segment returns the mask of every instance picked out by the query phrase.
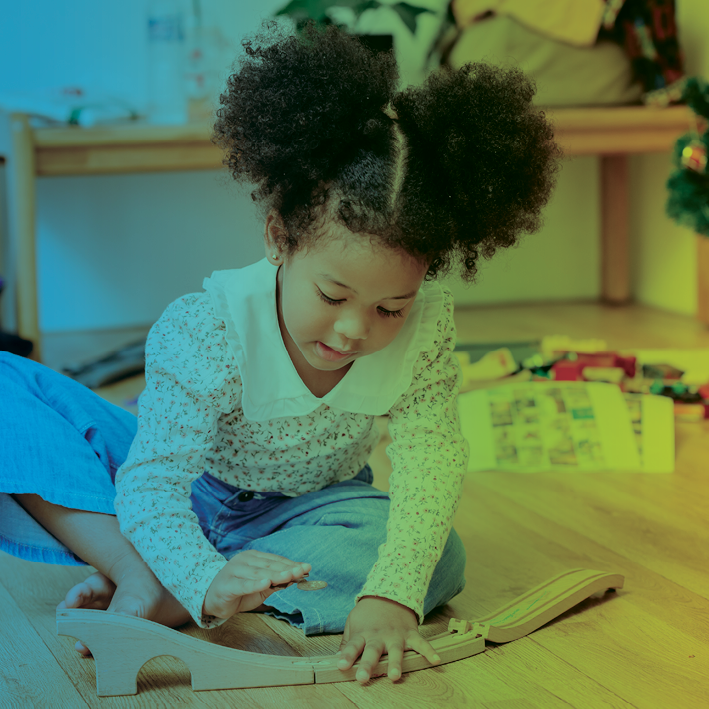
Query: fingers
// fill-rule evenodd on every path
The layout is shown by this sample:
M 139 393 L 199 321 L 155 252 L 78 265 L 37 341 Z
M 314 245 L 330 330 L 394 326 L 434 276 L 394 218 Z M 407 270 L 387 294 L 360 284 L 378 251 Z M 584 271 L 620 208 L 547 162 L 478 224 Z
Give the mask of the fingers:
M 290 568 L 301 565 L 309 567 L 311 565 L 301 562 L 297 562 L 280 555 L 260 551 L 252 549 L 240 552 L 236 555 L 242 560 L 248 559 L 251 565 L 263 568 Z
M 224 580 L 211 598 L 209 594 L 205 604 L 205 613 L 222 618 L 229 618 L 236 613 L 249 611 L 261 605 L 270 595 L 291 585 L 298 577 L 289 572 L 281 575 L 258 569 L 258 575 L 253 568 L 248 571 L 249 576 L 232 577 Z
M 347 644 L 341 652 L 342 656 L 338 662 L 338 669 L 345 671 L 350 669 L 364 649 L 361 660 L 357 671 L 356 678 L 360 683 L 366 683 L 372 675 L 373 668 L 378 664 L 381 657 L 386 651 L 384 643 L 380 640 L 367 642 L 363 636 L 356 636 Z
M 338 662 L 338 669 L 343 670 L 348 670 L 352 666 L 363 650 L 365 645 L 365 639 L 361 636 L 359 636 L 350 641 L 343 649 L 341 652 L 342 656 Z
M 236 584 L 240 582 L 244 582 L 249 590 L 260 590 L 270 595 L 269 591 L 273 592 L 284 589 L 297 582 L 307 577 L 308 573 L 303 571 L 301 567 L 293 567 L 295 568 L 278 571 L 267 569 L 254 569 L 249 571 L 248 577 L 235 578 L 231 581 Z M 254 584 L 253 589 L 248 585 L 250 583 Z M 237 592 L 235 595 L 242 595 Z
M 269 575 L 273 576 L 274 575 L 284 578 L 297 577 L 308 575 L 310 570 L 310 565 L 297 564 L 287 568 L 278 570 L 274 568 Z
M 409 647 L 417 652 L 428 660 L 433 665 L 439 664 L 441 660 L 434 647 L 418 633 L 414 634 L 409 640 Z
M 384 654 L 388 654 L 388 678 L 394 681 L 400 680 L 403 670 L 404 645 L 400 642 L 391 642 L 387 648 L 381 640 L 366 642 L 362 636 L 351 640 L 341 652 L 342 656 L 338 662 L 338 669 L 345 671 L 351 668 L 364 649 L 355 679 L 363 684 L 371 678 L 374 670 Z M 431 644 L 416 633 L 417 639 L 412 637 L 409 643 L 409 648 L 416 651 L 423 656 L 433 665 L 440 663 L 440 658 Z
M 265 575 L 280 574 L 285 578 L 289 573 L 295 576 L 306 575 L 309 573 L 312 567 L 309 563 L 300 562 L 296 562 L 281 556 L 248 550 L 235 555 L 229 562 L 236 568 L 250 567 L 253 571 L 255 576 L 265 571 Z
M 292 579 L 298 579 L 307 577 L 312 567 L 308 563 L 296 562 L 274 554 L 269 554 L 248 550 L 238 553 L 229 559 L 226 574 L 233 579 L 244 579 L 261 580 L 267 577 L 276 586 L 290 583 Z
M 403 654 L 404 654 L 402 646 L 397 645 L 389 648 L 388 655 L 388 677 L 393 681 L 397 681 L 402 675 Z
M 304 571 L 301 565 L 293 568 L 280 570 L 264 568 L 251 568 L 241 572 L 239 577 L 234 577 L 231 583 L 242 581 L 251 581 L 261 584 L 266 582 L 266 589 L 272 586 L 278 588 L 286 587 L 302 579 L 307 578 L 309 571 Z
M 376 645 L 370 642 L 366 646 L 356 676 L 357 681 L 361 683 L 366 683 L 372 675 L 374 669 L 379 662 L 381 657 L 384 652 L 384 648 Z

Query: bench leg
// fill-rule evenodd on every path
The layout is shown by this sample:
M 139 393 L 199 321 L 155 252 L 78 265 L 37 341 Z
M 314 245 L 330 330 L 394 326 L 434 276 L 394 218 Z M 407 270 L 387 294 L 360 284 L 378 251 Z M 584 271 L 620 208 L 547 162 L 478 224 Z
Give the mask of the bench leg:
M 709 327 L 709 236 L 698 234 L 696 235 L 697 257 L 697 319 Z
M 10 266 L 16 269 L 18 334 L 34 344 L 31 359 L 41 362 L 41 347 L 39 325 L 35 243 L 36 239 L 35 212 L 35 163 L 34 140 L 27 116 L 23 114 L 11 114 L 10 119 L 12 137 L 12 153 L 8 162 L 8 178 L 11 182 L 9 198 L 13 200 L 16 213 L 14 221 L 15 233 L 16 264 Z
M 628 205 L 629 196 L 628 177 L 628 156 L 624 154 L 600 155 L 601 203 L 601 297 L 604 303 L 618 305 L 627 304 L 630 300 Z

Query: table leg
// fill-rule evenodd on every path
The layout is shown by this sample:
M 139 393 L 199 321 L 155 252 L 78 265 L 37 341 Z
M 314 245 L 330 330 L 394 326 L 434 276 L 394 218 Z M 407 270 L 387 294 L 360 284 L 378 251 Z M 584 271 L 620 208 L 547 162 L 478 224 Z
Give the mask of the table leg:
M 18 334 L 22 337 L 33 342 L 34 346 L 31 358 L 41 362 L 41 346 L 39 328 L 35 246 L 36 240 L 35 211 L 36 204 L 35 193 L 35 155 L 32 131 L 27 116 L 23 114 L 12 114 L 10 118 L 12 149 L 11 157 L 8 163 L 8 178 L 11 183 L 11 194 L 16 212 L 15 227 L 16 248 L 17 302 Z
M 697 319 L 709 327 L 709 237 L 701 234 L 696 234 L 697 260 Z
M 629 201 L 629 179 L 628 158 L 626 154 L 600 155 L 601 199 L 601 297 L 603 302 L 616 305 L 627 304 L 630 300 L 628 205 Z

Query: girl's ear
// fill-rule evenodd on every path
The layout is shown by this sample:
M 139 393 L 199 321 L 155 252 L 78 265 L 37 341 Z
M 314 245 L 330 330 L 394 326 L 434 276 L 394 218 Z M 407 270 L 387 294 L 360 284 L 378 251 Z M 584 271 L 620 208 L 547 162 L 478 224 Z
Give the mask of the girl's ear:
M 275 210 L 271 210 L 266 217 L 264 235 L 264 239 L 266 250 L 266 254 L 269 259 L 273 260 L 274 255 L 280 258 L 279 251 L 284 240 L 283 238 L 285 230 L 281 216 Z

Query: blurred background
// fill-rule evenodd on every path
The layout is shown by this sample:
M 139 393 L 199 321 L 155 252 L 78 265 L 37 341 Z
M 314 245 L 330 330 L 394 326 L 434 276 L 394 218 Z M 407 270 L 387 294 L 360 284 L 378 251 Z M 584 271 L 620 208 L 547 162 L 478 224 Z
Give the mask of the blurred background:
M 244 267 L 263 257 L 262 224 L 257 219 L 247 192 L 233 186 L 225 169 L 91 176 L 37 177 L 35 206 L 38 312 L 47 363 L 57 367 L 81 356 L 130 342 L 146 331 L 174 298 L 202 289 L 202 280 L 215 270 Z M 179 10 L 182 14 L 182 89 L 186 98 L 185 121 L 208 121 L 244 37 L 290 4 L 281 0 L 240 1 L 234 0 L 96 2 L 92 0 L 2 2 L 0 51 L 0 150 L 11 142 L 8 114 L 29 105 L 66 107 L 72 94 L 92 98 L 95 107 L 72 120 L 87 126 L 120 124 L 128 116 L 148 117 L 151 107 L 151 75 L 156 77 L 155 41 L 148 30 L 150 17 Z M 571 157 L 564 161 L 555 195 L 546 209 L 544 229 L 481 265 L 477 283 L 469 287 L 449 278 L 458 306 L 505 303 L 594 301 L 600 297 L 599 200 L 599 159 L 595 156 Z M 550 40 L 566 51 L 589 51 L 597 40 L 566 36 L 525 24 L 524 18 L 504 14 L 504 3 L 458 3 L 441 0 L 355 3 L 342 0 L 340 7 L 327 8 L 328 3 L 310 2 L 314 10 L 360 34 L 390 36 L 400 66 L 403 84 L 418 83 L 441 61 L 462 63 L 476 52 L 494 56 L 494 42 L 514 25 L 528 40 Z M 636 302 L 688 316 L 696 312 L 696 256 L 693 230 L 676 225 L 665 215 L 666 181 L 672 170 L 670 151 L 630 157 L 631 210 L 630 217 L 632 297 Z M 709 77 L 709 11 L 706 0 L 676 0 L 676 19 L 686 75 Z M 8 213 L 7 170 L 0 164 L 0 271 L 7 285 L 0 301 L 0 330 L 16 332 L 15 263 Z M 642 90 L 618 45 L 607 60 L 617 65 L 613 98 L 603 86 L 595 87 L 597 103 L 641 102 Z M 553 72 L 538 77 L 540 99 L 565 103 L 554 91 Z M 61 344 L 90 333 L 104 334 L 79 352 Z M 32 124 L 41 126 L 69 120 L 46 109 Z M 292 13 L 280 16 L 282 22 L 295 24 L 308 3 L 290 3 Z M 507 46 L 501 53 L 503 61 L 517 61 Z M 582 84 L 569 68 L 569 86 Z M 552 61 L 556 71 L 573 63 Z M 575 96 L 572 102 L 583 106 L 584 96 Z M 500 6 L 496 17 L 487 8 Z M 65 103 L 50 104 L 59 95 Z

